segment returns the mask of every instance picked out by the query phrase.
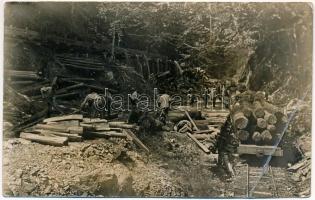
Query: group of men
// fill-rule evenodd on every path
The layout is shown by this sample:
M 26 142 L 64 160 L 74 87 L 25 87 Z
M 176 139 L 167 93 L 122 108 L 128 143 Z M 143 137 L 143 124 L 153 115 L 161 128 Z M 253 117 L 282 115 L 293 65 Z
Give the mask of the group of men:
M 80 106 L 80 111 L 87 113 L 88 116 L 93 118 L 98 117 L 104 118 L 111 116 L 111 109 L 112 97 L 111 93 L 107 91 L 104 96 L 94 92 L 88 94 L 83 101 Z M 128 118 L 128 123 L 137 123 L 142 114 L 143 114 L 139 108 L 138 110 L 139 94 L 135 88 L 131 88 L 131 94 L 128 95 L 128 100 L 130 107 Z M 164 124 L 166 123 L 166 119 L 168 112 L 170 108 L 170 96 L 167 94 L 161 94 L 157 100 L 159 110 L 158 115 L 158 119 Z M 104 114 L 107 113 L 107 116 Z

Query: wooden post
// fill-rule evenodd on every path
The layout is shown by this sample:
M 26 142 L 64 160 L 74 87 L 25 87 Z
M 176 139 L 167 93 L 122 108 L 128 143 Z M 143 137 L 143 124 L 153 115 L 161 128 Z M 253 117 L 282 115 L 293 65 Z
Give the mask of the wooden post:
M 157 73 L 160 73 L 160 68 L 159 61 L 159 57 L 158 59 L 157 57 L 156 62 Z
M 147 67 L 147 71 L 148 75 L 147 73 L 147 79 L 149 79 L 151 72 L 150 68 L 149 61 L 146 55 L 144 55 L 144 59 Z
M 192 119 L 187 111 L 185 109 L 185 113 L 188 118 L 195 129 L 196 131 L 200 131 L 198 127 L 197 127 L 195 123 Z
M 136 60 L 138 67 L 137 66 L 138 70 L 138 73 L 142 75 L 144 77 L 143 71 L 143 67 L 140 61 L 139 55 L 136 55 Z
M 249 177 L 250 171 L 249 173 L 250 168 L 249 170 L 249 166 L 247 163 L 247 176 L 246 176 L 247 178 L 246 182 L 247 180 L 247 184 L 246 197 L 248 198 L 250 196 L 249 193 L 250 189 L 249 182 Z

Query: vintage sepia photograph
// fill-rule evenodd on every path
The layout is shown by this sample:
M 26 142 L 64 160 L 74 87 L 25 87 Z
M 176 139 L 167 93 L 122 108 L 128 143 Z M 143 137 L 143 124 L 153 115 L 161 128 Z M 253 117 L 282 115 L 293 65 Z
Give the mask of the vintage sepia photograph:
M 4 19 L 3 30 L 3 52 L 2 191 L 3 197 L 125 197 L 148 198 L 156 197 L 171 198 L 290 198 L 311 197 L 312 100 L 313 6 L 311 2 L 191 2 L 114 2 L 108 1 L 90 2 L 8 1 L 3 4 Z

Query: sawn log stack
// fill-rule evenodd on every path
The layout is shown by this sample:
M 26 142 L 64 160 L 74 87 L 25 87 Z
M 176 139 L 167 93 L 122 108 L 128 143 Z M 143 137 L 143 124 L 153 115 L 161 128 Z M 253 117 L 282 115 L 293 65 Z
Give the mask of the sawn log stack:
M 259 91 L 258 92 L 246 91 L 246 92 L 239 94 L 235 96 L 236 100 L 231 106 L 231 120 L 234 128 L 242 144 L 270 145 L 274 144 L 278 140 L 281 135 L 286 124 L 288 119 L 283 109 L 272 104 L 265 99 L 265 95 Z

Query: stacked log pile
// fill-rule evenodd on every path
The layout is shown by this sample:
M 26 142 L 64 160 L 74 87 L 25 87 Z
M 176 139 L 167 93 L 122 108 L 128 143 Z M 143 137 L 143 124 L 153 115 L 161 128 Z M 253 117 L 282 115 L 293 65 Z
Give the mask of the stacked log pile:
M 104 119 L 96 118 L 84 118 L 83 115 L 77 114 L 72 115 L 66 115 L 47 118 L 43 120 L 35 125 L 20 132 L 20 138 L 43 144 L 55 146 L 64 146 L 68 145 L 68 142 L 81 142 L 85 139 L 98 138 L 106 138 L 113 137 L 124 138 L 130 141 L 132 141 L 138 146 L 148 152 L 149 150 L 137 137 L 133 132 L 139 130 L 139 126 L 132 124 L 128 124 L 122 121 L 108 121 Z
M 257 92 L 247 91 L 236 96 L 236 101 L 231 107 L 231 120 L 235 130 L 242 144 L 270 145 L 275 144 L 280 138 L 282 132 L 288 120 L 284 110 L 266 101 L 264 93 L 260 91 Z

